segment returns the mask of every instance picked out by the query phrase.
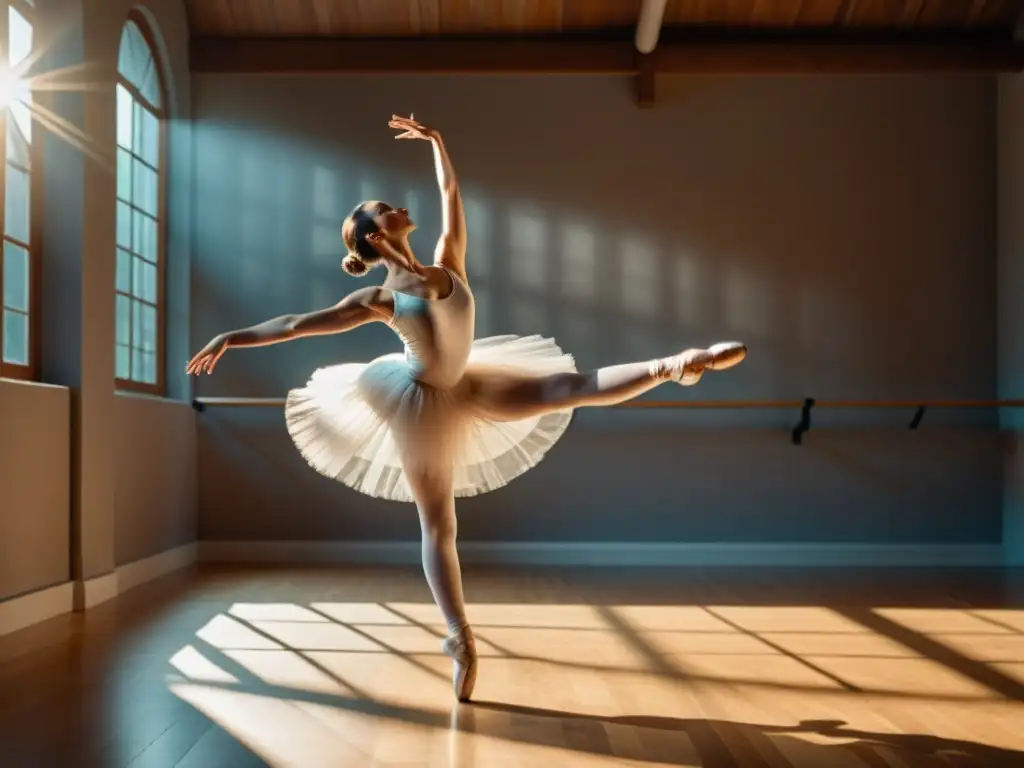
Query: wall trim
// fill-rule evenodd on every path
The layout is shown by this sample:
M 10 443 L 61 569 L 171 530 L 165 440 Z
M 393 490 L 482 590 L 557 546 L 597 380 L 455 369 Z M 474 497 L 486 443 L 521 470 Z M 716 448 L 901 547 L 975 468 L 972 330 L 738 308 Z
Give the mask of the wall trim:
M 140 585 L 182 569 L 188 568 L 197 562 L 198 556 L 198 548 L 196 543 L 192 542 L 157 554 L 121 565 L 116 568 L 118 588 L 118 593 L 124 593 Z
M 6 635 L 58 616 L 69 613 L 74 609 L 74 582 L 67 582 L 11 598 L 0 602 L 0 636 Z
M 81 611 L 95 607 L 117 596 L 118 592 L 117 574 L 115 570 L 90 579 L 74 582 L 74 610 Z
M 1000 544 L 971 544 L 959 545 L 925 544 L 683 543 L 527 542 L 467 542 L 458 544 L 462 562 L 497 565 L 574 566 L 594 567 L 599 566 L 791 566 L 814 567 L 842 566 L 893 567 L 997 567 L 1003 565 L 1003 550 Z M 201 541 L 199 545 L 199 562 L 220 563 L 347 563 L 393 565 L 414 565 L 420 562 L 420 542 L 268 541 Z
M 85 581 L 67 582 L 0 601 L 0 637 L 70 612 L 87 610 L 110 600 L 142 584 L 191 566 L 198 561 L 198 546 L 194 542 L 119 566 L 113 571 Z

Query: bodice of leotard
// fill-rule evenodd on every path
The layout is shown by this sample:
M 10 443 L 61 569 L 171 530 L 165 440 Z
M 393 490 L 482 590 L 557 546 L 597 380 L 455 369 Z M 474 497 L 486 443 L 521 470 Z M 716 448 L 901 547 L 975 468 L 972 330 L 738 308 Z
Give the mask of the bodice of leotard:
M 462 376 L 470 353 L 474 337 L 475 303 L 468 286 L 450 270 L 446 270 L 451 277 L 453 289 L 445 298 L 430 300 L 393 291 L 394 308 L 391 326 L 403 341 L 407 360 L 415 369 L 419 380 L 431 386 L 442 388 L 454 386 Z

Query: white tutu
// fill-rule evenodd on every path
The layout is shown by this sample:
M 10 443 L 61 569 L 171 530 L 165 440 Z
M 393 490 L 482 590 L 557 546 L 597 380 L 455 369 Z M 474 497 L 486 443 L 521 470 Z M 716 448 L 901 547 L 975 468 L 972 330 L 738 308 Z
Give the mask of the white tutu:
M 549 338 L 506 335 L 475 340 L 462 381 L 452 389 L 437 389 L 419 382 L 403 353 L 386 355 L 367 363 L 341 364 L 318 369 L 305 387 L 290 391 L 284 408 L 288 430 L 300 453 L 315 470 L 369 496 L 400 501 L 414 501 L 404 469 L 454 468 L 454 488 L 456 497 L 470 497 L 502 487 L 537 464 L 566 431 L 573 415 L 570 409 L 510 423 L 481 418 L 473 397 L 475 378 L 539 376 L 576 371 L 572 356 L 566 354 Z

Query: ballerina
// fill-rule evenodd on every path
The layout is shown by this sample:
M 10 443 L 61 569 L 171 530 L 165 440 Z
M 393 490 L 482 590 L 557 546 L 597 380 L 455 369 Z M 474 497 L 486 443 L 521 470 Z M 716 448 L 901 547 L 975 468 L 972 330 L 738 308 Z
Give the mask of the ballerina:
M 475 306 L 466 271 L 466 226 L 458 180 L 440 133 L 413 119 L 393 116 L 388 126 L 400 131 L 395 139 L 428 141 L 432 146 L 442 203 L 443 228 L 430 266 L 419 262 L 407 239 L 415 226 L 407 211 L 376 200 L 359 204 L 342 224 L 342 239 L 348 250 L 341 267 L 351 275 L 364 275 L 379 265 L 387 270 L 383 284 L 355 290 L 334 306 L 310 313 L 287 315 L 215 337 L 186 365 L 188 374 L 211 373 L 227 349 L 263 346 L 315 335 L 339 334 L 373 322 L 386 322 L 404 343 L 405 353 L 384 355 L 370 362 L 333 365 L 315 371 L 306 386 L 289 392 L 285 408 L 286 426 L 298 450 L 315 470 L 369 496 L 416 503 L 421 528 L 423 571 L 435 601 L 446 621 L 449 634 L 441 647 L 453 660 L 453 691 L 460 702 L 471 698 L 477 675 L 476 643 L 465 609 L 456 538 L 455 499 L 496 490 L 536 465 L 566 431 L 574 408 L 614 405 L 632 399 L 666 382 L 694 386 L 706 372 L 729 369 L 746 358 L 746 346 L 735 341 L 705 348 L 694 348 L 663 358 L 578 372 L 573 359 L 548 338 L 507 335 L 474 340 Z

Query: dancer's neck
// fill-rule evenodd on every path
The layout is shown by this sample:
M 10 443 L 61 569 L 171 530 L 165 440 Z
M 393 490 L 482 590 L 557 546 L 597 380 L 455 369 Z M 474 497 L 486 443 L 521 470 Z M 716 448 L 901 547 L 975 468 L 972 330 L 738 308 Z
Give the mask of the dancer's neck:
M 417 259 L 408 242 L 407 238 L 403 236 L 402 238 L 389 239 L 390 250 L 394 252 L 389 257 L 385 257 L 385 265 L 391 277 L 397 274 L 411 272 L 421 275 L 425 273 L 425 268 Z

